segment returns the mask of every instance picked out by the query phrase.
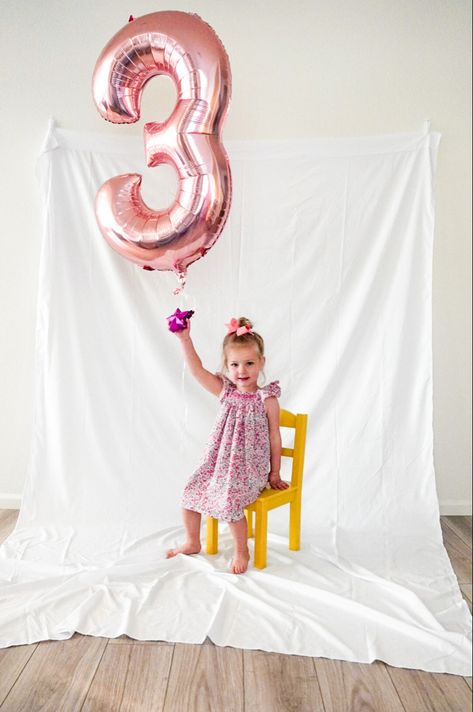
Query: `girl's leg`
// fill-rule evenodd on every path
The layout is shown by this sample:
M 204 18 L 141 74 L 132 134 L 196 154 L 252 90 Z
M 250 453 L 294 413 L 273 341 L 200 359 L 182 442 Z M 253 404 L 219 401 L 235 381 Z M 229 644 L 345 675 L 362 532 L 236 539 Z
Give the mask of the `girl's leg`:
M 242 519 L 235 522 L 229 522 L 230 529 L 234 540 L 234 554 L 230 568 L 231 573 L 244 573 L 247 569 L 250 556 L 247 541 L 247 523 L 245 515 Z
M 186 540 L 183 545 L 175 549 L 171 549 L 166 552 L 166 558 L 170 558 L 179 553 L 190 554 L 195 554 L 200 552 L 201 548 L 200 536 L 201 518 L 201 514 L 192 510 L 182 509 L 182 515 L 184 524 L 186 531 Z

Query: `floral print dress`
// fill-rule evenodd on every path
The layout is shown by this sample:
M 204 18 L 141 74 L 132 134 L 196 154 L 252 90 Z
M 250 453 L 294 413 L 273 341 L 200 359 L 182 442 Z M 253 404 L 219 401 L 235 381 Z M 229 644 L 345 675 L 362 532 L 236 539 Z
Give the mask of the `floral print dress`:
M 254 393 L 241 393 L 227 377 L 218 373 L 223 382 L 223 388 L 220 396 L 221 408 L 215 424 L 202 462 L 186 484 L 180 503 L 182 507 L 205 514 L 217 519 L 229 522 L 238 521 L 244 517 L 244 507 L 256 500 L 261 491 L 266 487 L 270 468 L 270 449 L 268 421 L 263 401 L 270 396 L 279 397 L 281 392 L 278 381 L 274 381 Z

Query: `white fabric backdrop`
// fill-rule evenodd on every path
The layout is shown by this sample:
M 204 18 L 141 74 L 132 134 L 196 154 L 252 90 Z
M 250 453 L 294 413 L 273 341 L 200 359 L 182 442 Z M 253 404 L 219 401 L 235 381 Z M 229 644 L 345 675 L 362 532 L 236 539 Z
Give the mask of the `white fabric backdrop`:
M 145 170 L 142 140 L 80 134 L 51 127 L 38 166 L 46 212 L 40 277 L 37 340 L 37 390 L 31 465 L 17 527 L 0 551 L 1 578 L 0 646 L 71 637 L 72 633 L 200 643 L 208 635 L 216 644 L 364 662 L 380 659 L 391 665 L 470 675 L 470 617 L 442 543 L 432 455 L 431 272 L 434 208 L 432 183 L 440 134 L 422 133 L 374 137 L 266 142 L 227 142 L 234 179 L 233 207 L 223 234 L 207 256 L 190 267 L 187 293 L 179 300 L 171 294 L 176 282 L 172 274 L 142 271 L 116 254 L 100 236 L 92 210 L 96 188 L 112 174 L 144 172 L 144 194 L 151 207 L 164 207 L 173 197 L 173 182 L 164 169 Z M 226 525 L 220 524 L 220 554 L 165 559 L 164 550 L 183 539 L 178 499 L 184 484 L 198 462 L 219 403 L 197 386 L 183 368 L 178 341 L 167 332 L 165 318 L 178 306 L 196 309 L 192 331 L 206 367 L 218 370 L 225 321 L 236 314 L 250 316 L 267 341 L 267 379 L 280 378 L 282 407 L 309 414 L 301 552 L 287 549 L 288 513 L 283 509 L 270 513 L 268 568 L 238 576 L 226 572 L 233 544 Z

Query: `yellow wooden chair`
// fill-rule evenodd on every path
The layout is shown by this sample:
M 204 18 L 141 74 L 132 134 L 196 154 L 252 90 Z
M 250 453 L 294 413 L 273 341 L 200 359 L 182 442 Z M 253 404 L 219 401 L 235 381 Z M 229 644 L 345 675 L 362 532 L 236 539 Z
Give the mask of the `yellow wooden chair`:
M 308 415 L 304 414 L 294 414 L 286 410 L 280 410 L 280 426 L 295 429 L 293 448 L 282 448 L 282 455 L 293 458 L 291 480 L 289 488 L 283 490 L 265 489 L 256 500 L 245 508 L 245 514 L 247 521 L 248 537 L 255 536 L 254 557 L 254 567 L 261 569 L 266 568 L 267 550 L 267 519 L 268 511 L 286 504 L 290 504 L 289 531 L 289 549 L 295 551 L 300 550 L 301 497 L 307 426 Z M 216 554 L 218 550 L 218 520 L 207 515 L 206 528 L 206 553 L 211 554 Z M 253 528 L 253 513 L 257 514 L 255 528 Z

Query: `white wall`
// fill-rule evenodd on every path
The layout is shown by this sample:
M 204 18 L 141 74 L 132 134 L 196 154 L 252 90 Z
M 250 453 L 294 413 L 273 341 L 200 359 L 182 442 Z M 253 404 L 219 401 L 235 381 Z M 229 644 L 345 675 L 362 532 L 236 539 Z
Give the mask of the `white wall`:
M 437 217 L 434 255 L 433 324 L 435 465 L 442 513 L 471 514 L 470 452 L 471 408 L 469 403 L 471 346 L 469 291 L 471 282 L 470 131 L 471 12 L 469 0 L 188 0 L 160 3 L 135 0 L 3 0 L 0 6 L 1 65 L 0 76 L 2 178 L 0 195 L 1 229 L 0 333 L 2 337 L 0 372 L 0 506 L 16 506 L 26 472 L 31 436 L 36 295 L 41 228 L 39 196 L 34 173 L 35 161 L 51 115 L 62 127 L 119 134 L 140 133 L 144 121 L 164 118 L 174 102 L 172 84 L 161 78 L 147 86 L 140 125 L 131 127 L 109 125 L 100 118 L 91 100 L 91 77 L 96 58 L 107 40 L 133 15 L 167 9 L 197 12 L 215 28 L 226 47 L 232 63 L 233 97 L 225 130 L 225 138 L 248 138 L 363 135 L 419 130 L 424 120 L 431 119 L 433 129 L 442 132 L 437 179 Z

